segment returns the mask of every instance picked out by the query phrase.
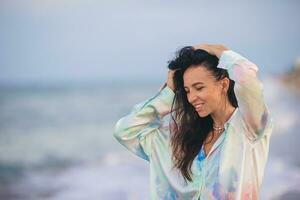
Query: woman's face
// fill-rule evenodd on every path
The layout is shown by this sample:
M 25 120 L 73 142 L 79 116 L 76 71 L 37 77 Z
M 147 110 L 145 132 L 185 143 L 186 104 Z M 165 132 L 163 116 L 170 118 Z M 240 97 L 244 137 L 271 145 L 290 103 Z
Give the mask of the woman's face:
M 222 99 L 222 92 L 224 85 L 222 81 L 216 81 L 210 72 L 204 67 L 200 65 L 195 66 L 191 66 L 185 71 L 183 76 L 184 86 L 189 103 L 195 108 L 198 113 L 200 117 L 204 117 L 218 110 L 224 103 L 224 96 Z

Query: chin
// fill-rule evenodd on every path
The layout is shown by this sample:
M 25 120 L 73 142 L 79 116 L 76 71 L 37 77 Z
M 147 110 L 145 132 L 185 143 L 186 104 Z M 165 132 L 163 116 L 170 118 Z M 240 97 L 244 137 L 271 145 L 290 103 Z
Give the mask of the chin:
M 198 112 L 198 115 L 201 117 L 206 117 L 211 113 L 203 112 Z

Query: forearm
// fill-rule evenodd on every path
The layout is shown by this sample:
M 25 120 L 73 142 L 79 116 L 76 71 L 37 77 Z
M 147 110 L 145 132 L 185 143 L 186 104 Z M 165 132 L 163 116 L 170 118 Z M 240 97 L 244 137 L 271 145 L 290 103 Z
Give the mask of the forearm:
M 147 139 L 147 136 L 160 127 L 162 118 L 171 111 L 171 105 L 173 100 L 174 94 L 172 90 L 167 87 L 162 87 L 159 91 L 155 96 L 134 106 L 130 113 L 118 120 L 115 126 L 114 131 L 114 137 L 123 145 L 129 150 L 137 155 L 142 158 L 148 160 L 149 151 L 148 147 L 150 143 Z

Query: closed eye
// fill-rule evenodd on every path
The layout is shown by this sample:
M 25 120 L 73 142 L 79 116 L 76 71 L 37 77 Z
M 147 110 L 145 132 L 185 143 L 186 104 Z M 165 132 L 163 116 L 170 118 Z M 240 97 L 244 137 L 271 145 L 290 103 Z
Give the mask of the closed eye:
M 196 88 L 197 91 L 199 91 L 203 89 L 205 87 L 199 87 L 201 88 Z M 186 93 L 189 93 L 189 91 L 186 91 Z
M 196 88 L 197 92 L 198 91 L 204 88 L 205 87 L 199 87 L 201 88 Z

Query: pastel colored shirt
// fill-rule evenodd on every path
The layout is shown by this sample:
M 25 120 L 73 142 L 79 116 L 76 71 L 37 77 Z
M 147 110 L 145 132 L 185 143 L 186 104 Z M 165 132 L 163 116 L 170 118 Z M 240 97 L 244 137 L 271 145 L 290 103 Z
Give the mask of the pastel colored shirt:
M 170 116 L 172 103 L 175 93 L 164 83 L 153 97 L 137 104 L 133 107 L 130 113 L 119 119 L 115 126 L 114 133 L 114 137 L 124 146 L 130 151 L 141 158 L 149 162 L 150 172 L 150 187 L 151 199 L 156 200 L 170 200 L 174 199 L 201 200 L 225 199 L 232 200 L 241 200 L 259 199 L 259 194 L 269 150 L 269 143 L 274 123 L 269 109 L 264 100 L 263 93 L 263 83 L 257 78 L 258 67 L 247 59 L 239 54 L 231 50 L 227 50 L 222 53 L 217 67 L 227 69 L 231 79 L 235 81 L 234 89 L 238 102 L 238 106 L 225 124 L 225 130 L 213 145 L 207 156 L 202 149 L 194 160 L 192 166 L 192 175 L 193 181 L 185 183 L 184 179 L 178 169 L 172 169 L 169 123 L 172 121 Z

